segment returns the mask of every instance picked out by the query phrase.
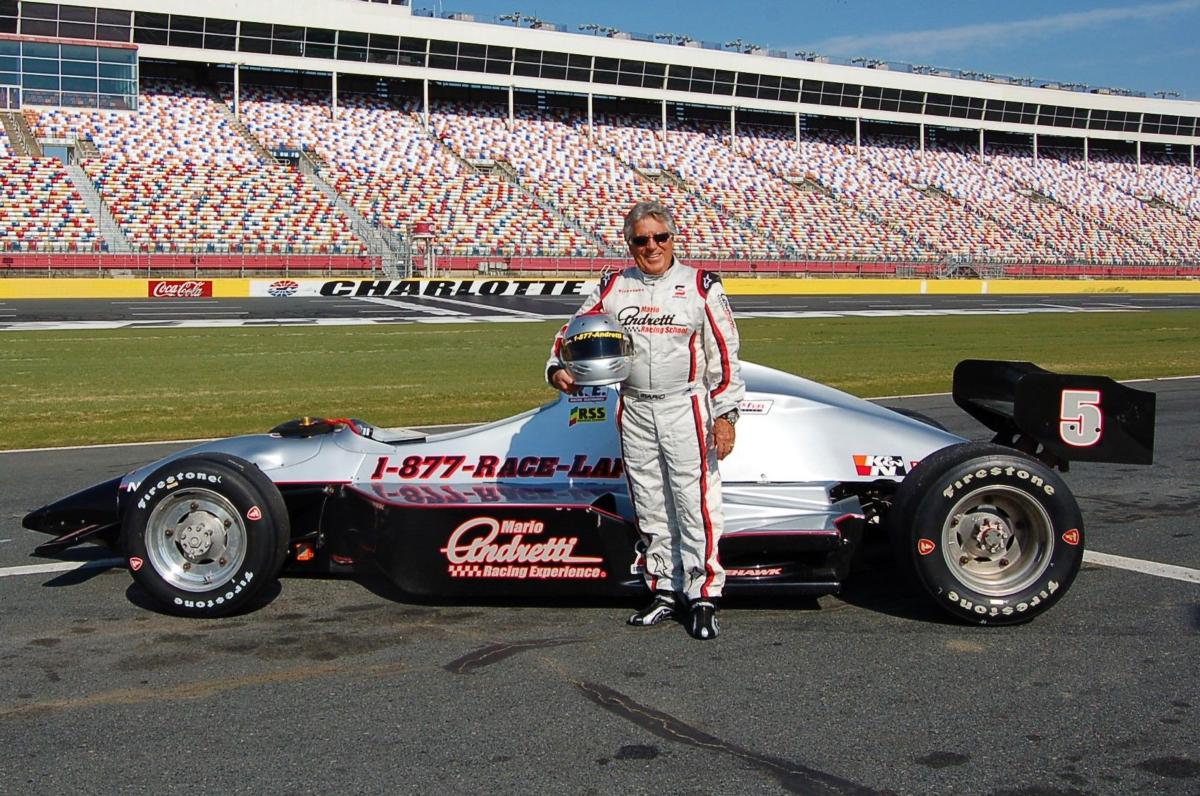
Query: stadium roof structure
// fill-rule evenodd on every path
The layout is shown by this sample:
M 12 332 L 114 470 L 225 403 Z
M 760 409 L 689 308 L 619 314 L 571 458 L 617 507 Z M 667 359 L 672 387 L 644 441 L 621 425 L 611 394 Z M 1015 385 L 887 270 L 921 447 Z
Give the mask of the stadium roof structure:
M 530 17 L 535 27 L 483 23 L 461 14 L 442 19 L 413 14 L 406 0 L 389 3 L 364 0 L 209 0 L 201 5 L 189 0 L 106 0 L 86 5 L 0 1 L 0 33 L 135 43 L 142 58 L 233 66 L 235 77 L 242 67 L 329 73 L 335 93 L 339 73 L 422 82 L 427 99 L 430 84 L 459 84 L 513 91 L 547 92 L 659 102 L 668 103 L 729 108 L 731 119 L 742 109 L 796 116 L 823 116 L 868 121 L 1047 136 L 1189 146 L 1200 144 L 1200 102 L 1077 91 L 1072 85 L 1023 85 L 1018 82 L 894 71 L 878 60 L 850 66 L 765 51 L 737 52 L 708 49 L 682 35 L 655 41 L 595 25 L 589 34 L 556 30 Z

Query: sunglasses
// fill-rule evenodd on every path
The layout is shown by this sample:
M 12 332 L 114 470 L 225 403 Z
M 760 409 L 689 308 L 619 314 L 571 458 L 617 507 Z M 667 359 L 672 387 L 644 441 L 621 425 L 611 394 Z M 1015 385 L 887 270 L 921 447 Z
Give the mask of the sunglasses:
M 671 240 L 673 235 L 669 232 L 661 232 L 651 236 L 647 235 L 641 235 L 633 236 L 629 239 L 632 244 L 637 247 L 644 247 L 653 239 L 655 243 L 662 245 Z

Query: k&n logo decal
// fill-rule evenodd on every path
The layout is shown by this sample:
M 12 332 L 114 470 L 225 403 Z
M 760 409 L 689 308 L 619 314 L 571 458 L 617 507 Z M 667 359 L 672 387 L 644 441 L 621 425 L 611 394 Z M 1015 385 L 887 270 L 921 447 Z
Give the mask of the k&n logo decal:
M 902 476 L 907 474 L 907 468 L 903 458 L 897 455 L 861 454 L 854 454 L 853 458 L 857 474 L 861 476 L 887 477 Z

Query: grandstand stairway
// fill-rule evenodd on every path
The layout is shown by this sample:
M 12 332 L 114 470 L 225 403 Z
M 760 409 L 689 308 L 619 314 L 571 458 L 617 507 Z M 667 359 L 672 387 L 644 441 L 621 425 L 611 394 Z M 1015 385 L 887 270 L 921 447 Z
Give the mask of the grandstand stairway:
M 75 150 L 77 160 L 82 160 L 100 157 L 100 153 L 94 142 L 88 138 L 77 138 L 75 141 Z
M 535 191 L 528 189 L 521 181 L 517 169 L 508 161 L 497 159 L 491 162 L 490 168 L 484 169 L 477 163 L 463 156 L 433 130 L 422 118 L 418 116 L 418 123 L 420 127 L 429 138 L 472 172 L 481 173 L 487 172 L 496 175 L 510 184 L 534 205 L 555 216 L 561 224 L 574 230 L 593 244 L 601 253 L 620 253 L 609 247 L 597 232 L 582 225 L 561 211 L 558 206 L 542 197 Z M 402 99 L 394 96 L 391 101 L 396 107 L 406 110 Z
M 1153 249 L 1163 260 L 1169 259 L 1168 253 L 1160 246 L 1156 245 L 1154 241 L 1143 234 L 1136 228 L 1128 228 L 1112 223 L 1093 212 L 1082 208 L 1069 208 L 1070 212 L 1085 215 L 1090 222 L 1110 232 L 1116 236 L 1125 238 L 1136 242 L 1149 249 Z
M 564 225 L 575 230 L 589 240 L 602 252 L 612 252 L 615 250 L 609 249 L 601 237 L 565 214 L 553 203 L 540 197 L 535 191 L 528 190 L 521 182 L 518 171 L 508 161 L 498 160 L 495 164 L 493 171 L 511 184 L 535 205 L 542 208 L 551 213 Z
M 652 183 L 659 184 L 670 185 L 690 192 L 690 187 L 687 183 L 677 172 L 664 168 L 640 167 L 634 167 L 634 171 Z
M 909 183 L 909 187 L 922 194 L 928 197 L 938 198 L 954 204 L 962 204 L 962 201 L 940 187 L 935 185 L 931 185 L 915 183 Z
M 811 191 L 835 200 L 834 192 L 814 177 L 810 176 L 799 177 L 794 175 L 793 177 L 783 177 L 784 180 L 792 185 L 796 188 L 805 191 Z
M 71 163 L 66 168 L 72 182 L 92 216 L 97 222 L 98 229 L 106 247 L 109 252 L 127 254 L 135 250 L 105 205 L 95 185 L 80 165 Z
M 37 140 L 24 115 L 20 112 L 2 112 L 0 116 L 0 121 L 16 156 L 33 158 L 42 157 L 43 153 L 40 145 Z
M 1133 241 L 1142 246 L 1153 249 L 1165 258 L 1166 253 L 1132 228 L 1126 228 L 1112 223 L 1083 206 L 1064 203 L 1054 196 L 1035 189 L 1031 186 L 1023 184 L 1013 176 L 1008 176 L 1017 187 L 1017 192 L 1032 202 L 1052 205 L 1066 216 L 1081 219 L 1091 225 L 1106 230 L 1118 238 L 1123 238 L 1128 241 Z
M 325 180 L 311 159 L 302 158 L 299 162 L 299 169 L 309 182 L 329 200 L 331 204 L 349 220 L 352 232 L 362 241 L 369 255 L 381 257 L 384 274 L 391 277 L 398 277 L 408 270 L 411 262 L 411 256 L 408 246 L 401 237 L 381 226 L 377 227 L 369 222 Z
M 1000 263 L 978 262 L 969 257 L 953 257 L 948 257 L 940 266 L 937 275 L 940 279 L 964 278 L 973 279 L 997 279 L 1003 277 L 1004 269 Z
M 233 111 L 222 98 L 219 89 L 215 86 L 209 85 L 204 88 L 210 93 L 214 100 L 213 104 L 225 118 L 231 127 L 242 139 L 248 143 L 263 164 L 275 164 L 276 160 L 270 152 Z
M 329 166 L 328 161 L 318 152 L 306 148 L 301 151 L 300 160 L 302 173 L 306 164 L 309 171 L 305 172 L 311 174 L 319 174 L 328 170 Z
M 792 256 L 799 256 L 800 252 L 792 241 L 782 239 L 757 226 L 753 222 L 730 210 L 717 201 L 696 190 L 677 171 L 666 168 L 655 169 L 637 166 L 623 157 L 616 150 L 609 150 L 608 154 L 624 166 L 644 179 L 653 183 L 669 185 L 685 192 L 699 204 L 710 209 L 755 237 L 773 243 L 780 251 Z

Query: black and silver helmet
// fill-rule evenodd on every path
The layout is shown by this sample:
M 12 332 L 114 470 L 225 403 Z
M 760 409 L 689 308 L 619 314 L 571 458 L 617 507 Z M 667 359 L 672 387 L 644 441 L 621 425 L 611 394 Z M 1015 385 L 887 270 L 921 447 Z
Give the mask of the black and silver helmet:
M 561 351 L 561 358 L 565 367 L 579 386 L 598 386 L 614 384 L 623 381 L 629 376 L 633 355 L 632 341 L 621 325 L 606 313 L 598 312 L 576 316 L 567 326 Z

